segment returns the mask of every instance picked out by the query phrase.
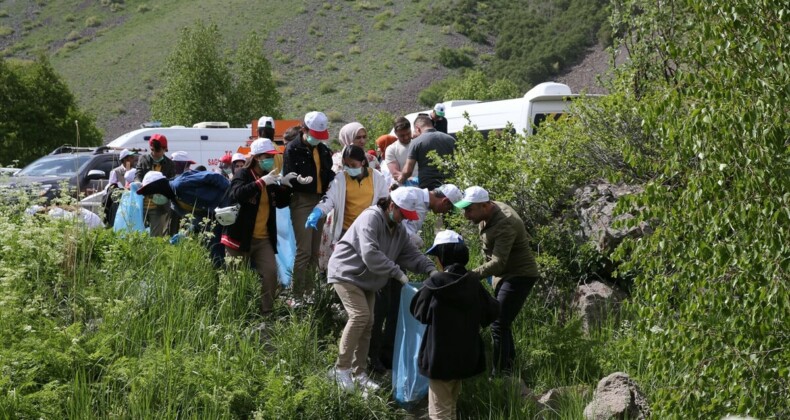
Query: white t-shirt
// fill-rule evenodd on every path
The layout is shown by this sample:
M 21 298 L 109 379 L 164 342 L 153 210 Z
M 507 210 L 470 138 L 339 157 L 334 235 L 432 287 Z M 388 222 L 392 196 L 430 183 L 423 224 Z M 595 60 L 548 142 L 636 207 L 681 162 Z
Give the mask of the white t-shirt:
M 402 171 L 405 166 L 408 157 L 409 145 L 404 145 L 399 141 L 395 141 L 385 149 L 385 159 L 383 165 L 388 167 L 389 163 L 396 162 L 400 170 Z M 418 167 L 415 162 L 415 166 L 411 176 L 414 177 L 418 177 Z

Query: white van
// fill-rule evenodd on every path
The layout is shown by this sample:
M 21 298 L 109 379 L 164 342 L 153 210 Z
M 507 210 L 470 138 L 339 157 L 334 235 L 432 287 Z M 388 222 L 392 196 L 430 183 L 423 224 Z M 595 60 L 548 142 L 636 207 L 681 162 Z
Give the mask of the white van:
M 124 134 L 109 142 L 107 146 L 114 149 L 134 149 L 144 153 L 148 152 L 150 137 L 154 134 L 162 134 L 167 138 L 168 148 L 167 156 L 176 151 L 186 151 L 191 159 L 197 163 L 191 166 L 204 165 L 209 170 L 217 167 L 220 158 L 226 154 L 235 153 L 241 147 L 247 146 L 251 132 L 251 128 L 229 128 L 228 123 L 211 123 L 199 123 L 191 128 L 179 126 L 152 128 L 142 128 Z
M 472 125 L 476 126 L 478 131 L 486 134 L 490 131 L 504 129 L 508 123 L 512 123 L 516 133 L 534 134 L 542 121 L 549 117 L 557 118 L 567 110 L 570 100 L 579 96 L 571 93 L 570 87 L 564 84 L 552 82 L 544 82 L 534 87 L 521 98 L 486 102 L 470 100 L 456 100 L 444 102 L 445 108 L 445 117 L 448 121 L 448 133 L 452 135 L 462 130 L 468 123 L 463 114 L 467 112 Z M 406 117 L 412 124 L 419 113 L 429 114 L 431 110 L 408 114 Z

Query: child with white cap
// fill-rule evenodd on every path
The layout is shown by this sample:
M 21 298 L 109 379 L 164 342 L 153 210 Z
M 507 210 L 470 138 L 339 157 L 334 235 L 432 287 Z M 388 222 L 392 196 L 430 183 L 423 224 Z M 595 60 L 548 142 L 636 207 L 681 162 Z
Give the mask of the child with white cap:
M 437 232 L 433 245 L 426 253 L 436 258 L 444 272 L 432 274 L 412 300 L 410 310 L 416 319 L 427 326 L 419 351 L 418 366 L 421 374 L 429 378 L 429 415 L 431 419 L 456 419 L 456 405 L 461 389 L 461 380 L 482 373 L 486 367 L 485 348 L 480 332 L 481 328 L 490 325 L 496 318 L 499 312 L 499 304 L 479 282 L 479 278 L 467 272 L 466 265 L 469 259 L 469 252 L 460 235 L 451 230 Z
M 435 264 L 418 250 L 411 242 L 407 232 L 400 222 L 405 219 L 418 218 L 416 210 L 418 197 L 413 191 L 395 190 L 390 195 L 362 212 L 337 244 L 328 264 L 328 281 L 334 288 L 348 314 L 348 319 L 340 341 L 337 362 L 330 374 L 342 389 L 349 392 L 353 391 L 357 385 L 367 390 L 375 390 L 379 388 L 366 374 L 367 358 L 371 334 L 376 291 L 384 286 L 390 278 L 395 278 L 405 285 L 409 280 L 403 269 L 418 273 L 432 273 L 436 271 Z

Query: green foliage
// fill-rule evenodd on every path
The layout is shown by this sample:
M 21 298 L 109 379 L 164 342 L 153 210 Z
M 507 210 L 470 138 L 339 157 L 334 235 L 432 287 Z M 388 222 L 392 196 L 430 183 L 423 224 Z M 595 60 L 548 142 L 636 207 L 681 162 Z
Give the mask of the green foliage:
M 444 93 L 443 100 L 463 99 L 478 100 L 488 100 L 509 99 L 523 95 L 515 84 L 505 79 L 499 79 L 493 82 L 481 71 L 467 71 L 460 80 L 450 85 Z
M 368 141 L 366 145 L 367 149 L 376 149 L 375 140 L 380 136 L 389 133 L 393 127 L 393 123 L 395 119 L 395 115 L 381 110 L 380 112 L 364 116 L 358 121 L 366 128 L 368 135 Z
M 75 98 L 44 56 L 40 56 L 35 62 L 13 63 L 0 58 L 0 108 L 5 112 L 0 122 L 0 161 L 7 164 L 17 159 L 22 166 L 64 144 L 88 146 L 100 145 L 102 139 L 92 117 L 78 109 Z M 75 126 L 79 125 L 79 138 Z
M 720 0 L 701 3 L 688 1 L 668 4 L 645 1 L 615 1 L 614 26 L 623 30 L 622 41 L 630 52 L 630 64 L 623 68 L 614 87 L 617 92 L 630 92 L 632 112 L 642 117 L 643 135 L 655 144 L 647 156 L 635 148 L 625 148 L 625 160 L 641 174 L 651 174 L 644 193 L 623 207 L 639 211 L 637 220 L 655 220 L 660 223 L 653 236 L 625 243 L 617 253 L 625 269 L 638 274 L 632 310 L 637 321 L 621 340 L 624 364 L 638 367 L 657 417 L 714 418 L 733 413 L 761 418 L 784 418 L 790 415 L 790 304 L 790 211 L 790 155 L 787 142 L 790 76 L 785 52 L 790 48 L 787 5 L 774 2 L 745 3 L 732 0 Z M 609 107 L 611 115 L 624 110 L 613 103 Z
M 222 41 L 217 25 L 213 23 L 207 25 L 198 20 L 193 27 L 183 29 L 178 44 L 168 60 L 165 70 L 165 84 L 161 93 L 155 95 L 151 105 L 152 117 L 168 125 L 191 125 L 200 121 L 228 121 L 233 126 L 242 126 L 258 115 L 268 115 L 281 118 L 280 103 L 281 99 L 274 82 L 270 65 L 261 48 L 262 41 L 255 31 L 237 48 L 232 70 L 226 63 L 226 58 L 221 51 Z
M 474 64 L 473 60 L 466 51 L 459 49 L 455 49 L 443 47 L 439 50 L 438 59 L 439 63 L 443 66 L 452 69 L 464 67 L 472 67 Z

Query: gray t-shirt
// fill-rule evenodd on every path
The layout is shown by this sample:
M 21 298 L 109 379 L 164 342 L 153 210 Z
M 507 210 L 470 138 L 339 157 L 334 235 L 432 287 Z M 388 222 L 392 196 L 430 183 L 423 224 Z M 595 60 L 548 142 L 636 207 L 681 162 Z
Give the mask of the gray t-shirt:
M 441 171 L 431 160 L 428 156 L 430 151 L 435 151 L 440 156 L 452 155 L 455 150 L 455 139 L 449 135 L 432 129 L 428 129 L 411 142 L 408 155 L 408 159 L 415 159 L 420 169 L 419 178 L 419 187 L 431 190 L 443 184 L 445 180 L 449 175 Z

